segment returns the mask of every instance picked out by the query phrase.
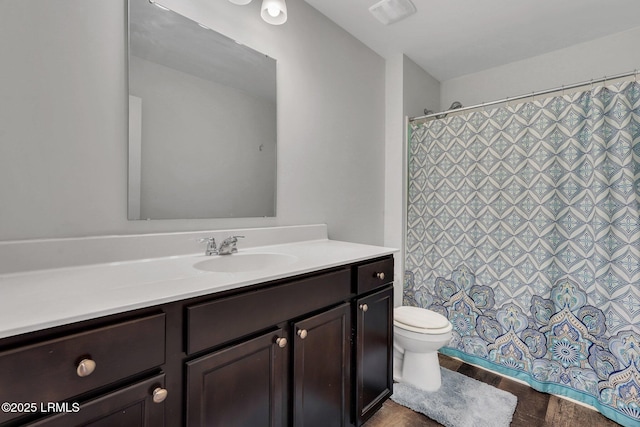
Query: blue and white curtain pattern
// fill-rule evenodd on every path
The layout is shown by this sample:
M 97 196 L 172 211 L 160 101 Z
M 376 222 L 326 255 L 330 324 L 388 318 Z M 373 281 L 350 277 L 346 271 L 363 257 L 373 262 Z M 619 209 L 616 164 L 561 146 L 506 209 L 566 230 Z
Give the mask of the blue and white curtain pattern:
M 410 125 L 409 170 L 404 304 L 423 307 L 444 314 L 454 326 L 453 340 L 441 351 L 523 380 L 539 390 L 568 396 L 592 405 L 622 425 L 640 426 L 640 85 L 632 81 L 581 92 Z

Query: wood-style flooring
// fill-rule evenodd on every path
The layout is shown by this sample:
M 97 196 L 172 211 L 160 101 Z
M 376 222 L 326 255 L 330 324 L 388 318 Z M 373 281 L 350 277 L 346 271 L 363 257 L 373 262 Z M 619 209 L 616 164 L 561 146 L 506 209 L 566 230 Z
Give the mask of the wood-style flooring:
M 444 355 L 439 355 L 440 363 L 442 367 L 455 371 L 514 394 L 519 400 L 512 420 L 511 427 L 613 427 L 619 425 L 594 410 L 558 397 L 536 391 L 528 386 Z M 398 404 L 389 399 L 373 417 L 365 423 L 362 427 L 429 427 L 442 425 L 422 415 Z

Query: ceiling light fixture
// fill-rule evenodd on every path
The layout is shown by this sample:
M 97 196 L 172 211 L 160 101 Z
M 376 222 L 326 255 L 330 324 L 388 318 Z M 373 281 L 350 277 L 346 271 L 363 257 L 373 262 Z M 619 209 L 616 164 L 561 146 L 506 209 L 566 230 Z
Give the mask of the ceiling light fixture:
M 417 12 L 417 10 L 414 4 L 409 0 L 382 0 L 369 8 L 370 13 L 378 20 L 385 25 L 389 25 L 399 21 Z
M 285 23 L 287 19 L 287 9 L 286 5 L 285 0 L 263 0 L 261 11 L 261 16 L 264 21 L 270 24 L 275 25 L 280 25 Z
M 273 25 L 279 25 L 284 24 L 287 20 L 287 9 L 285 0 L 263 0 L 261 8 L 261 17 L 266 22 Z M 252 0 L 228 0 L 232 3 L 238 5 L 248 5 Z

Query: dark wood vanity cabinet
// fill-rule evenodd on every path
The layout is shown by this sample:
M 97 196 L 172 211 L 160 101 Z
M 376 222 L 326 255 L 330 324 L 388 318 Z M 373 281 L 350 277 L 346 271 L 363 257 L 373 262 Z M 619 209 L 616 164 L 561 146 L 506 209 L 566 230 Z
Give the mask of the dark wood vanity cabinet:
M 76 426 L 93 425 L 118 425 L 143 426 L 147 420 L 157 426 L 164 418 L 164 406 L 161 398 L 164 392 L 164 375 L 154 375 L 165 362 L 165 314 L 159 313 L 116 322 L 100 327 L 85 327 L 71 333 L 39 340 L 0 351 L 0 402 L 10 403 L 0 413 L 0 425 Z M 34 424 L 27 424 L 41 415 L 51 416 Z M 107 390 L 98 397 L 93 396 L 97 390 Z M 121 419 L 125 424 L 112 424 Z M 137 419 L 137 423 L 125 421 Z
M 68 404 L 68 410 L 40 411 L 36 413 L 0 413 L 0 426 L 88 426 L 151 427 L 160 426 L 217 427 L 243 426 L 252 427 L 326 427 L 359 426 L 378 409 L 391 393 L 392 361 L 393 257 L 384 257 L 248 287 L 110 316 L 0 340 L 0 401 Z
M 393 286 L 387 286 L 382 290 L 356 300 L 355 308 L 356 314 L 356 348 L 355 352 L 356 380 L 355 390 L 356 394 L 356 409 L 357 425 L 360 426 L 378 410 L 382 404 L 392 393 L 393 380 L 392 376 L 393 350 Z
M 187 306 L 187 354 L 213 350 L 187 363 L 187 426 L 277 427 L 290 425 L 303 426 L 350 426 L 349 402 L 351 359 L 351 300 L 353 296 L 350 267 L 338 269 L 239 294 Z M 221 329 L 218 325 L 229 325 Z
M 114 391 L 98 398 L 89 401 L 76 407 L 70 406 L 66 411 L 33 423 L 26 424 L 30 427 L 70 427 L 74 426 L 105 427 L 123 426 L 130 427 L 140 427 L 165 426 L 164 404 L 154 402 L 154 391 L 159 389 L 164 391 L 164 373 Z
M 286 425 L 287 416 L 285 402 L 286 397 L 288 348 L 287 341 L 288 333 L 283 329 L 278 329 L 187 362 L 186 385 L 186 417 L 188 426 L 249 426 L 256 427 L 281 426 Z
M 293 425 L 309 427 L 342 427 L 350 425 L 350 385 L 351 339 L 350 304 L 346 303 L 339 306 L 293 324 Z

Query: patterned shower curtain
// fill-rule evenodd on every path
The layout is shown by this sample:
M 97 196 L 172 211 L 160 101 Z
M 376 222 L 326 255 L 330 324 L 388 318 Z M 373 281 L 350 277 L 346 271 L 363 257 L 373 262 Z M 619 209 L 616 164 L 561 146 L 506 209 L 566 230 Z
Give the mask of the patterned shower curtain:
M 442 352 L 528 382 L 537 390 L 568 396 L 594 406 L 621 425 L 640 426 L 640 84 L 630 81 L 577 93 L 481 111 L 410 125 L 409 170 L 404 304 L 423 307 L 444 314 L 453 324 L 453 340 Z

